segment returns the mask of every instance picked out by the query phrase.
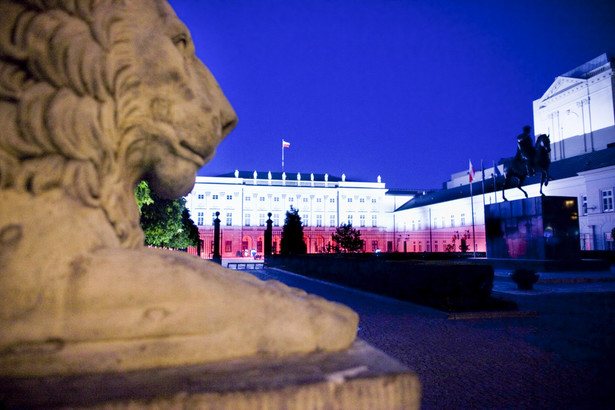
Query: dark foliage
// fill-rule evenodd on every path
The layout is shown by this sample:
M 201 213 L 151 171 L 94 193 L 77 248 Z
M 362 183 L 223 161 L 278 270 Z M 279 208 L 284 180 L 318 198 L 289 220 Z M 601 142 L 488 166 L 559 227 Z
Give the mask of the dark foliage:
M 285 223 L 283 227 L 281 242 L 281 254 L 286 254 L 284 255 L 293 254 L 298 255 L 307 253 L 307 247 L 303 239 L 303 228 L 300 217 L 298 213 L 298 209 L 292 209 L 286 212 L 286 216 Z
M 429 306 L 448 312 L 456 312 L 490 310 L 504 310 L 517 309 L 514 302 L 497 299 L 491 296 L 494 277 L 493 267 L 456 261 L 434 261 L 400 260 L 390 255 L 372 255 L 360 253 L 358 254 L 328 255 L 323 254 L 289 258 L 282 256 L 274 256 L 269 264 L 303 275 L 379 294 Z
M 341 224 L 337 229 L 336 227 L 336 232 L 332 236 L 333 241 L 336 242 L 341 250 L 348 253 L 352 253 L 360 251 L 363 247 L 363 242 L 360 237 L 360 231 L 359 231 L 352 227 L 352 224 Z
M 529 290 L 533 289 L 533 285 L 539 280 L 539 276 L 534 270 L 522 268 L 514 270 L 510 277 L 517 285 L 520 290 Z

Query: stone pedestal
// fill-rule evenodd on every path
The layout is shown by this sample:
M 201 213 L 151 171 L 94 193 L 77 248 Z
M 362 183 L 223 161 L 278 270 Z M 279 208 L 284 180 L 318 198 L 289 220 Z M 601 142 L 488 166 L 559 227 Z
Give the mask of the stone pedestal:
M 107 408 L 122 409 L 133 408 L 266 409 L 416 409 L 420 407 L 420 385 L 417 375 L 365 342 L 358 340 L 346 351 L 335 353 L 319 353 L 281 358 L 259 357 L 197 365 L 116 373 L 30 378 L 0 378 L 0 407 L 17 408 Z
M 567 260 L 574 261 L 580 259 L 580 249 L 577 199 L 573 197 L 553 197 L 534 197 L 487 205 L 485 207 L 487 250 L 487 258 L 505 258 L 527 260 Z

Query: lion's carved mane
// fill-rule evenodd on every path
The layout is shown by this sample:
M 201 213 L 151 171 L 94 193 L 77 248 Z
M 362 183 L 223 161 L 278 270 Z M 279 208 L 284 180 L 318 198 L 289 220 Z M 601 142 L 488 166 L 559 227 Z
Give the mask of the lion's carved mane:
M 36 195 L 49 190 L 59 188 L 89 207 L 98 207 L 104 210 L 123 246 L 132 247 L 143 245 L 143 241 L 132 191 L 125 183 L 121 165 L 128 148 L 122 145 L 122 138 L 133 126 L 130 116 L 131 102 L 124 92 L 136 80 L 131 73 L 129 59 L 122 59 L 123 30 L 121 26 L 129 24 L 119 7 L 107 7 L 113 0 L 86 2 L 66 0 L 30 1 L 5 2 L 0 24 L 0 123 L 2 127 L 0 142 L 0 188 L 24 191 Z M 114 58 L 108 58 L 113 50 Z

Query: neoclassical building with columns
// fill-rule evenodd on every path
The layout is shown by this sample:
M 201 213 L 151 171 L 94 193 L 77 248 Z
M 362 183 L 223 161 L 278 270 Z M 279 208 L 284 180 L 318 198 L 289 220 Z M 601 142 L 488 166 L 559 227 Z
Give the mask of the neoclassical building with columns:
M 345 175 L 339 177 L 326 174 L 242 171 L 232 173 L 213 177 L 197 177 L 194 189 L 186 198 L 188 208 L 201 233 L 203 257 L 209 257 L 213 250 L 213 221 L 218 211 L 221 224 L 221 257 L 232 257 L 254 253 L 262 255 L 264 248 L 264 232 L 269 212 L 273 223 L 273 252 L 280 252 L 281 234 L 287 211 L 297 209 L 304 225 L 304 237 L 309 253 L 325 252 L 327 245 L 333 245 L 331 236 L 340 224 L 347 223 L 360 230 L 366 252 L 384 251 L 395 252 L 392 230 L 395 208 L 415 195 L 413 191 L 388 191 L 379 176 L 373 182 L 348 180 Z
M 578 210 L 580 246 L 582 250 L 614 250 L 611 232 L 615 225 L 615 80 L 613 76 L 614 57 L 603 54 L 557 77 L 541 98 L 533 101 L 534 135 L 547 134 L 551 140 L 551 161 L 550 174 L 554 178 L 542 191 L 547 195 L 577 198 Z M 485 251 L 484 205 L 503 201 L 500 190 L 503 184 L 505 166 L 512 158 L 502 158 L 499 163 L 476 172 L 471 196 L 467 169 L 454 173 L 445 185 L 446 189 L 418 195 L 396 210 L 397 231 L 404 230 L 409 241 L 416 243 L 433 250 L 441 249 L 443 241 L 451 240 L 450 230 L 454 228 L 456 237 L 467 233 L 471 225 L 472 207 L 474 211 L 474 237 L 470 241 L 477 251 Z M 526 179 L 524 187 L 530 197 L 539 196 L 539 175 Z M 523 193 L 515 188 L 506 191 L 506 197 L 510 200 L 524 198 Z
M 347 180 L 345 176 L 337 177 L 324 174 L 293 174 L 239 171 L 215 177 L 197 177 L 195 188 L 187 197 L 187 205 L 201 232 L 203 258 L 211 254 L 213 238 L 212 216 L 219 211 L 222 228 L 221 256 L 228 257 L 252 251 L 262 254 L 267 213 L 271 212 L 274 228 L 274 251 L 279 252 L 281 233 L 286 211 L 292 207 L 299 210 L 304 226 L 305 241 L 310 253 L 322 252 L 332 242 L 331 235 L 341 223 L 350 223 L 361 231 L 365 252 L 429 252 L 458 251 L 462 240 L 470 251 L 485 252 L 484 205 L 501 201 L 505 167 L 512 158 L 503 158 L 497 163 L 477 171 L 470 191 L 467 169 L 453 173 L 442 190 L 388 190 L 379 177 L 373 182 Z M 542 190 L 546 195 L 574 197 L 578 203 L 580 248 L 584 250 L 614 249 L 611 231 L 615 226 L 615 82 L 613 75 L 614 57 L 604 54 L 557 77 L 544 94 L 533 103 L 535 135 L 548 134 L 552 144 L 550 173 L 554 179 Z M 539 195 L 539 176 L 527 178 L 524 188 L 531 197 Z M 525 197 L 517 188 L 505 191 L 509 200 Z

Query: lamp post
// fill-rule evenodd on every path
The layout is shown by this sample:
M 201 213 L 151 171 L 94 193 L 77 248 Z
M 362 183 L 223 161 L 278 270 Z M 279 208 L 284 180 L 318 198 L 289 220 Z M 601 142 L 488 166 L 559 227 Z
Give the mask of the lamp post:
M 266 222 L 266 228 L 264 236 L 265 242 L 264 249 L 264 253 L 265 263 L 269 262 L 268 261 L 268 258 L 271 256 L 272 252 L 272 222 L 271 218 L 272 214 L 270 211 L 267 215 L 268 215 L 268 219 Z
M 219 216 L 220 212 L 216 211 L 216 217 L 214 220 L 214 254 L 212 260 L 214 262 L 220 264 L 222 263 L 221 259 L 220 248 L 220 221 Z

